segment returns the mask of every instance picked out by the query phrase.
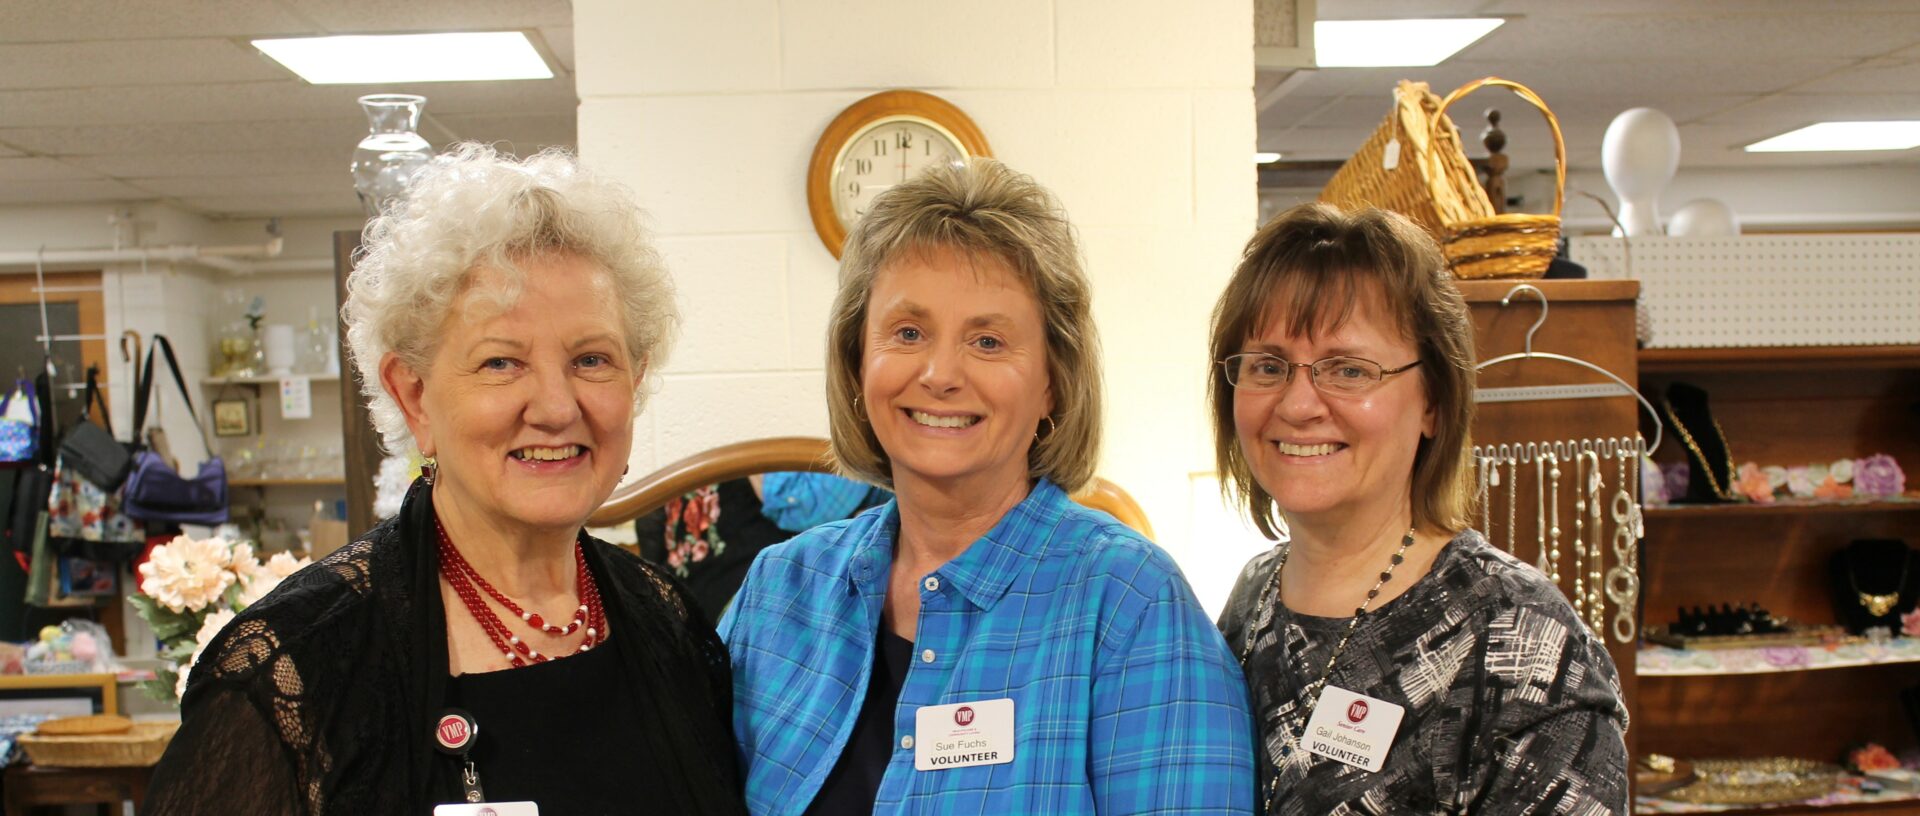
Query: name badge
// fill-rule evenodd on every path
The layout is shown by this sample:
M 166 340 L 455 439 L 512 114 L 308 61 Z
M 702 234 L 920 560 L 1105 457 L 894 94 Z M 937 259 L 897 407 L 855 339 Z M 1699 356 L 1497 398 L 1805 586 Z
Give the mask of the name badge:
M 916 711 L 915 768 L 920 771 L 932 771 L 1012 762 L 1014 735 L 1014 702 L 1010 697 L 976 702 L 921 707 Z
M 441 804 L 436 806 L 432 816 L 539 816 L 539 809 L 536 803 L 523 801 L 517 802 Z
M 1304 734 L 1304 747 L 1308 752 L 1373 772 L 1380 771 L 1405 713 L 1405 707 L 1329 685 L 1323 690 Z

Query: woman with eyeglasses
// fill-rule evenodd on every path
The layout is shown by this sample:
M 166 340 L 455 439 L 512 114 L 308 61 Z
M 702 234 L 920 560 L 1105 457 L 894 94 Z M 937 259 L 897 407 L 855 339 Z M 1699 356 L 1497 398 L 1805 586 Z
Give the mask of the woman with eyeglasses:
M 1474 349 L 1469 313 L 1430 237 L 1402 216 L 1371 209 L 1349 214 L 1323 205 L 1304 205 L 1281 215 L 1254 235 L 1213 313 L 1210 397 L 1219 471 L 1256 526 L 1277 545 L 1246 565 L 1220 624 L 1244 666 L 1258 728 L 1259 802 L 1266 813 L 1626 813 L 1625 717 L 1616 670 L 1600 638 L 1586 629 L 1554 583 L 1470 530 Z

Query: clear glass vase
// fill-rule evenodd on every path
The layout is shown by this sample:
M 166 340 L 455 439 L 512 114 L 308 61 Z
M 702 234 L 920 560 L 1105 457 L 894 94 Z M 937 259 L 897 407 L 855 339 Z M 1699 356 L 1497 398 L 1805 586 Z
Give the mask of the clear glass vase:
M 433 158 L 433 151 L 428 142 L 416 132 L 426 98 L 422 96 L 403 94 L 378 94 L 360 97 L 359 101 L 368 117 L 369 134 L 357 145 L 351 167 L 357 192 L 367 215 L 377 215 L 383 207 L 403 195 L 411 178 Z

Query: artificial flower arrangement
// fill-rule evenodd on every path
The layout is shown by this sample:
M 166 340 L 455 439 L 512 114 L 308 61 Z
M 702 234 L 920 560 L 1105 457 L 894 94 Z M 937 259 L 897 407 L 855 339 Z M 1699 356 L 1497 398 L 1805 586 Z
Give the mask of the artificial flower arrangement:
M 139 567 L 140 591 L 127 598 L 163 645 L 160 655 L 172 668 L 162 670 L 153 690 L 157 696 L 179 698 L 184 692 L 189 672 L 209 643 L 244 608 L 270 593 L 282 580 L 312 562 L 281 551 L 263 562 L 256 557 L 252 544 L 217 537 L 198 540 L 181 534 L 165 545 L 157 546 Z
M 1905 490 L 1905 476 L 1898 463 L 1889 455 L 1882 453 L 1858 459 L 1840 459 L 1828 464 L 1813 464 L 1793 467 L 1763 466 L 1750 462 L 1739 467 L 1736 477 L 1736 492 L 1745 500 L 1757 503 L 1771 503 L 1778 498 L 1806 500 L 1841 500 L 1853 498 L 1879 498 L 1901 496 Z
M 1741 501 L 1766 504 L 1781 499 L 1808 501 L 1830 501 L 1898 497 L 1906 492 L 1905 474 L 1891 455 L 1881 453 L 1857 459 L 1843 458 L 1827 464 L 1818 463 L 1794 467 L 1764 466 L 1751 462 L 1742 465 L 1736 470 L 1732 496 Z M 1658 466 L 1649 461 L 1643 462 L 1643 494 L 1649 507 L 1663 505 L 1683 495 L 1690 476 L 1690 466 L 1686 461 Z

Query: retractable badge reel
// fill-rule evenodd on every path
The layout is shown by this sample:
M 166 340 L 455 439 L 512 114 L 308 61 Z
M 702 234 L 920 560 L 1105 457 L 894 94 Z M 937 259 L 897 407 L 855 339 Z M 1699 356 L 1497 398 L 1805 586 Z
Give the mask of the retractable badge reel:
M 478 726 L 470 714 L 458 709 L 447 709 L 437 720 L 434 731 L 434 740 L 439 751 L 459 760 L 461 766 L 460 775 L 464 801 L 468 803 L 479 803 L 485 801 L 476 766 L 470 755 L 471 749 L 478 737 Z

